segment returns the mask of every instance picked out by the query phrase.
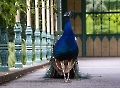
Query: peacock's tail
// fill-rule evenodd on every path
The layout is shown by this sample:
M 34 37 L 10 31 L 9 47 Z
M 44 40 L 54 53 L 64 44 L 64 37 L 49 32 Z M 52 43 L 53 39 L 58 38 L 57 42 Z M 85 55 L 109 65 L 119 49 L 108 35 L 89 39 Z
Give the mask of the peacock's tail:
M 60 62 L 61 61 L 59 61 L 54 58 L 52 58 L 50 62 L 51 63 L 49 69 L 46 74 L 45 77 L 46 78 L 64 78 L 61 65 Z M 65 73 L 69 72 L 70 70 L 70 78 L 81 78 L 81 76 L 78 66 L 78 61 L 77 60 L 73 61 L 73 60 L 69 63 L 71 64 L 71 68 L 69 69 L 66 65 Z M 67 62 L 69 61 L 65 61 L 65 65 Z M 73 65 L 73 66 L 72 67 L 72 65 Z

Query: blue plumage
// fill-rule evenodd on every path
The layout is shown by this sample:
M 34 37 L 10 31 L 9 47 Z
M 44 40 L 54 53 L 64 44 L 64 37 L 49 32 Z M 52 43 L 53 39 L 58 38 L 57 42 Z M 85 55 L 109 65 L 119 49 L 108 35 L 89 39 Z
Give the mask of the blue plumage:
M 48 71 L 47 76 L 50 77 L 59 77 L 57 78 L 64 76 L 64 81 L 67 82 L 71 82 L 70 77 L 76 78 L 80 77 L 80 75 L 78 69 L 77 59 L 78 53 L 78 48 L 75 38 L 74 33 L 73 33 L 70 21 L 70 17 L 72 16 L 72 12 L 70 11 L 71 12 L 67 12 L 63 15 L 66 17 L 66 21 L 64 27 L 64 31 L 62 35 L 55 44 L 53 50 L 53 58 L 51 58 L 50 63 L 51 61 L 51 65 L 49 70 Z
M 78 48 L 75 38 L 74 33 L 73 33 L 70 21 L 70 15 L 68 12 L 67 15 L 63 15 L 66 16 L 66 21 L 64 26 L 64 30 L 63 34 L 60 38 L 56 43 L 53 50 L 53 55 L 56 59 L 61 61 L 62 60 L 66 60 L 77 59 L 78 53 Z

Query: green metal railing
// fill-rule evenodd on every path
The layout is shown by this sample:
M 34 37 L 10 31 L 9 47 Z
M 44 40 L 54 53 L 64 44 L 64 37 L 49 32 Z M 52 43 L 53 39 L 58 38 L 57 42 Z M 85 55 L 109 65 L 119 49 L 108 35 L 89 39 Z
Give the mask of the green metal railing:
M 26 30 L 24 36 L 26 33 L 26 38 L 24 39 L 22 39 L 22 37 L 21 35 L 23 31 L 22 24 L 22 22 L 20 22 L 20 12 L 18 9 L 19 15 L 17 12 L 16 19 L 17 20 L 14 29 L 14 34 L 15 34 L 14 38 L 14 42 L 13 44 L 14 48 L 11 48 L 15 50 L 12 50 L 14 54 L 10 55 L 12 56 L 13 55 L 12 61 L 14 65 L 10 66 L 12 67 L 13 66 L 16 68 L 22 68 L 24 64 L 25 65 L 33 65 L 33 62 L 37 63 L 41 63 L 42 61 L 46 61 L 51 59 L 52 57 L 52 50 L 54 42 L 54 33 L 59 32 L 61 29 L 62 31 L 62 15 L 61 0 L 43 0 L 41 9 L 45 11 L 42 11 L 41 14 L 42 18 L 43 16 L 42 22 L 43 23 L 39 24 L 39 17 L 40 19 L 39 11 L 40 7 L 37 5 L 38 6 L 34 8 L 37 9 L 35 14 L 37 14 L 35 19 L 37 19 L 37 23 L 35 20 L 37 26 L 36 29 L 33 29 L 31 25 L 30 6 L 28 3 L 29 0 L 27 2 L 28 7 L 27 10 L 27 21 Z M 8 47 L 10 48 L 10 46 L 8 46 L 9 39 L 8 39 L 6 27 L 4 27 L 4 28 L 0 26 L 0 71 L 9 71 L 8 60 L 9 56 Z M 60 11 L 59 13 L 55 13 L 54 11 L 54 4 L 58 5 L 57 6 L 57 10 Z M 48 24 L 46 25 L 46 14 L 49 15 L 49 18 L 47 17 L 49 19 L 47 22 Z M 24 41 L 24 46 L 22 46 L 22 40 L 25 40 Z M 59 23 L 60 25 L 57 26 L 55 25 Z M 46 9 L 46 5 L 47 3 L 48 7 Z M 51 9 L 51 15 L 49 10 L 49 9 Z M 44 1 L 44 5 L 43 6 L 43 1 Z M 57 15 L 55 17 L 54 13 L 55 14 Z M 42 28 L 42 30 L 38 29 L 41 28 Z M 24 49 L 24 50 L 21 49 L 25 48 Z M 37 1 L 36 3 L 38 4 Z M 57 19 L 56 21 L 54 20 Z M 46 26 L 48 26 L 49 24 L 49 27 Z M 53 25 L 54 23 L 54 27 Z M 15 43 L 15 47 L 14 45 Z M 13 59 L 14 57 L 14 61 Z M 51 19 L 50 17 L 51 16 Z M 26 23 L 26 20 L 25 21 Z M 40 26 L 42 27 L 39 27 Z M 25 62 L 22 62 L 23 61 Z

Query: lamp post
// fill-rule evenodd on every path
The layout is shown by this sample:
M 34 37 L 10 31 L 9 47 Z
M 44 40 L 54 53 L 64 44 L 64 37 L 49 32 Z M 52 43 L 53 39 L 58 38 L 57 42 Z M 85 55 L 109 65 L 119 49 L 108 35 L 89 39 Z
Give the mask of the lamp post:
M 27 22 L 26 35 L 26 54 L 27 60 L 26 64 L 28 65 L 32 65 L 33 64 L 32 59 L 32 55 L 33 57 L 32 52 L 32 33 L 31 20 L 30 6 L 30 0 L 26 0 L 27 6 L 28 6 L 27 9 Z
M 38 0 L 35 0 L 35 16 L 36 24 L 35 22 L 36 26 L 36 29 L 34 33 L 35 37 L 35 59 L 36 57 L 35 61 L 36 63 L 40 63 L 40 36 L 39 23 L 39 13 Z

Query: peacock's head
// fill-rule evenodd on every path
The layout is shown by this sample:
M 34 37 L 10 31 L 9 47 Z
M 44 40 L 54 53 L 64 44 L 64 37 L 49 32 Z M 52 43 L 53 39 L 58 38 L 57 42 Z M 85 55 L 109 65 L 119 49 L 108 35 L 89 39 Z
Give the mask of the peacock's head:
M 67 18 L 71 17 L 72 18 L 74 14 L 72 11 L 68 11 L 70 12 L 65 12 L 64 15 L 64 17 L 69 17 Z

